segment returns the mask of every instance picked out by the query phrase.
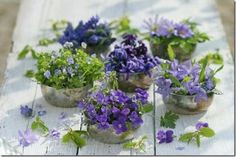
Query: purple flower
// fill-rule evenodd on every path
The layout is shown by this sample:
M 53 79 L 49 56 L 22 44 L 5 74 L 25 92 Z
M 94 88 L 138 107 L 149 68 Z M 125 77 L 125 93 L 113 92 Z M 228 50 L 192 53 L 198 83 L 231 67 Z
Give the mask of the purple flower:
M 177 23 L 175 26 L 175 30 L 174 34 L 177 36 L 182 37 L 180 38 L 185 38 L 192 37 L 194 33 L 192 31 L 188 25 L 181 23 Z
M 158 87 L 156 91 L 157 93 L 161 94 L 164 98 L 168 96 L 172 91 L 171 86 L 172 83 L 170 79 L 166 79 L 163 77 L 159 77 L 156 82 L 156 83 Z
M 62 72 L 60 69 L 55 69 L 54 73 L 56 77 L 57 76 L 60 75 Z
M 49 70 L 48 70 L 44 72 L 44 77 L 48 79 L 52 78 L 51 77 L 51 74 Z
M 38 136 L 30 131 L 28 128 L 27 130 L 26 130 L 23 132 L 19 130 L 18 133 L 19 137 L 18 137 L 20 145 L 24 146 L 25 147 L 30 146 L 28 145 L 32 144 L 38 140 Z
M 133 128 L 136 128 L 140 126 L 143 122 L 142 118 L 140 117 L 136 111 L 134 111 L 130 114 L 129 118 L 132 123 Z
M 60 138 L 60 132 L 58 130 L 54 129 L 53 129 L 49 132 L 49 136 L 54 139 L 57 140 Z
M 172 130 L 167 130 L 166 132 L 162 130 L 160 130 L 158 131 L 156 136 L 159 141 L 159 144 L 166 143 L 171 143 L 172 142 L 174 137 L 173 134 L 174 134 Z
M 32 108 L 29 108 L 26 104 L 25 106 L 21 106 L 20 109 L 21 114 L 26 117 L 31 117 L 33 112 Z
M 100 37 L 94 34 L 93 35 L 89 37 L 88 42 L 88 43 L 94 45 L 92 44 L 96 44 L 100 42 Z
M 74 70 L 72 67 L 68 67 L 67 70 L 67 71 L 71 76 L 72 77 L 75 75 Z
M 121 114 L 125 115 L 126 116 L 130 113 L 130 109 L 128 108 L 124 108 L 123 110 L 122 108 Z
M 142 88 L 137 88 L 136 90 L 135 88 L 136 95 L 135 96 L 136 100 L 142 101 L 141 102 L 142 104 L 146 104 L 148 101 L 148 96 L 149 96 L 146 90 L 140 89 Z
M 74 60 L 73 57 L 69 57 L 68 56 L 67 61 L 69 65 L 74 64 Z
M 160 18 L 158 22 L 158 28 L 156 32 L 157 36 L 168 37 L 170 37 L 173 33 L 175 29 L 175 23 L 172 21 L 164 18 Z
M 99 123 L 98 124 L 98 129 L 100 129 L 104 130 L 109 128 L 109 123 L 107 122 L 108 118 L 106 114 L 102 114 L 104 115 L 99 115 L 96 117 Z
M 40 111 L 38 111 L 38 116 L 44 116 L 47 112 L 44 110 Z
M 198 122 L 195 126 L 196 129 L 199 130 L 204 127 L 209 127 L 207 122 Z
M 116 132 L 116 134 L 120 134 L 127 131 L 128 130 L 126 126 L 125 121 L 121 120 L 115 120 L 117 121 L 113 121 L 112 125 L 114 129 Z

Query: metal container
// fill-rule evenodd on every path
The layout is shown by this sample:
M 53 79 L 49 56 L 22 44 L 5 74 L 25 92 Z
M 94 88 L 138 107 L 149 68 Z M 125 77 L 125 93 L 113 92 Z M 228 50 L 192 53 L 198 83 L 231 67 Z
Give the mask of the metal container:
M 131 130 L 129 130 L 121 134 L 117 135 L 112 127 L 112 125 L 110 125 L 110 128 L 106 130 L 102 130 L 98 129 L 96 124 L 92 125 L 89 124 L 87 130 L 90 136 L 91 137 L 98 141 L 109 144 L 118 144 L 126 142 L 133 139 L 134 138 L 134 134 L 137 129 Z
M 198 103 L 197 104 L 194 100 L 195 96 L 191 96 L 181 95 L 173 94 L 173 93 L 171 94 L 165 98 L 163 98 L 163 101 L 165 105 L 166 105 L 168 109 L 176 113 L 181 114 L 191 115 L 201 113 L 207 111 L 208 107 L 212 104 L 213 97 L 214 95 L 213 93 L 209 93 L 208 95 L 208 99 L 207 100 L 203 100 Z
M 58 107 L 62 107 L 67 108 L 76 107 L 77 105 L 77 101 L 83 98 L 87 95 L 90 88 L 92 88 L 92 85 L 87 85 L 83 87 L 79 88 L 67 89 L 60 89 L 58 90 L 52 87 L 47 86 L 45 85 L 41 85 L 41 88 L 42 94 L 47 102 L 52 105 Z
M 149 88 L 152 84 L 154 79 L 153 78 L 153 77 L 148 75 L 144 73 L 133 73 L 129 74 L 128 80 L 127 78 L 127 74 L 125 73 L 117 73 L 118 77 L 118 85 L 119 89 L 125 92 L 135 92 L 135 90 L 136 88 L 149 89 Z M 152 75 L 152 70 L 150 72 Z
M 158 56 L 160 58 L 164 59 L 169 60 L 169 56 L 167 51 L 168 45 L 155 44 L 151 42 L 150 41 L 150 46 L 153 56 Z M 190 52 L 185 52 L 182 48 L 178 46 L 174 46 L 172 47 L 175 54 L 175 58 L 180 61 L 185 61 L 191 59 L 192 54 L 195 50 L 196 49 L 196 45 L 193 45 L 193 48 L 188 51 Z

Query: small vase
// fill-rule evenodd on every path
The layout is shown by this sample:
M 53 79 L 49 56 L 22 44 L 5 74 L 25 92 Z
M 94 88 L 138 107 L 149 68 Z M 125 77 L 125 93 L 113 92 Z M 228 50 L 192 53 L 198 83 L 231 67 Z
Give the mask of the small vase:
M 153 76 L 152 70 L 150 70 L 151 76 L 142 72 L 143 73 L 130 73 L 127 78 L 127 73 L 117 73 L 118 77 L 118 88 L 123 91 L 126 92 L 135 92 L 136 87 L 137 88 L 141 88 L 147 90 L 151 86 L 153 82 L 153 79 L 152 74 Z
M 103 59 L 102 56 L 105 57 L 107 57 L 109 50 L 110 52 L 110 47 L 108 46 L 99 46 L 101 47 L 95 46 L 87 46 L 86 48 L 86 52 L 87 52 L 92 55 L 92 54 L 96 54 L 96 57 L 100 59 Z
M 158 56 L 160 58 L 167 60 L 169 60 L 168 51 L 167 52 L 168 45 L 166 44 L 155 44 L 152 42 L 150 42 L 150 46 L 153 56 Z M 192 54 L 195 50 L 196 48 L 196 44 L 194 44 L 193 46 L 192 44 L 192 48 L 188 51 L 190 52 L 186 52 L 179 46 L 172 46 L 172 48 L 175 54 L 175 59 L 176 59 L 182 62 L 187 60 L 191 59 Z
M 111 128 L 104 130 L 98 129 L 96 124 L 90 125 L 92 124 L 88 124 L 87 130 L 90 136 L 91 137 L 96 140 L 104 143 L 111 144 L 118 144 L 126 142 L 133 139 L 134 138 L 134 134 L 137 129 L 129 130 L 125 132 L 120 134 L 116 134 L 114 129 L 113 129 L 111 124 L 110 127 Z
M 174 94 L 173 93 L 171 94 L 165 98 L 162 98 L 164 103 L 167 107 L 170 110 L 174 112 L 179 114 L 192 115 L 200 113 L 207 111 L 208 107 L 212 104 L 214 94 L 213 93 L 209 93 L 208 95 L 208 99 L 206 100 L 202 100 L 199 102 L 198 103 L 194 101 L 195 96 L 182 95 Z
M 79 100 L 85 97 L 88 93 L 89 89 L 93 88 L 92 87 L 90 84 L 80 88 L 66 89 L 60 89 L 58 90 L 52 87 L 50 87 L 45 85 L 41 85 L 41 88 L 42 94 L 46 101 L 50 104 L 54 106 L 59 107 L 67 108 L 76 107 L 77 105 L 78 100 Z

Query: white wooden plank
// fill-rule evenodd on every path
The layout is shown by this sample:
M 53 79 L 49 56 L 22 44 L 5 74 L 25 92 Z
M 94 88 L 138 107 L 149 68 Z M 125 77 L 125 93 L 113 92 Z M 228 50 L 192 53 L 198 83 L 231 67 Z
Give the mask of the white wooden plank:
M 200 148 L 198 148 L 192 144 L 188 145 L 187 144 L 178 142 L 177 139 L 171 144 L 156 144 L 156 154 L 159 155 L 225 155 L 234 155 L 234 113 L 234 83 L 233 79 L 234 74 L 232 58 L 227 44 L 225 39 L 225 35 L 223 29 L 218 13 L 215 7 L 214 1 L 210 0 L 191 1 L 187 0 L 182 3 L 181 2 L 181 6 L 176 2 L 168 4 L 168 8 L 173 8 L 167 12 L 162 10 L 161 6 L 164 6 L 164 1 L 159 1 L 152 9 L 152 13 L 159 13 L 159 15 L 179 20 L 186 17 L 186 13 L 188 13 L 188 16 L 200 23 L 200 28 L 208 33 L 212 38 L 212 40 L 203 44 L 198 45 L 194 56 L 199 57 L 214 49 L 219 48 L 220 52 L 225 60 L 225 64 L 224 69 L 216 75 L 221 79 L 221 83 L 218 87 L 224 94 L 219 96 L 215 96 L 213 103 L 205 114 L 201 114 L 192 116 L 187 116 L 181 115 L 179 120 L 177 121 L 177 125 L 174 131 L 177 136 L 178 136 L 185 131 L 189 131 L 193 129 L 195 124 L 199 121 L 204 121 L 208 122 L 211 127 L 215 130 L 216 134 L 215 138 L 203 140 Z M 163 103 L 160 96 L 156 94 L 156 129 L 159 130 L 160 128 L 159 120 L 161 115 L 162 115 L 166 112 L 166 108 Z M 178 150 L 177 147 L 184 147 L 184 150 Z

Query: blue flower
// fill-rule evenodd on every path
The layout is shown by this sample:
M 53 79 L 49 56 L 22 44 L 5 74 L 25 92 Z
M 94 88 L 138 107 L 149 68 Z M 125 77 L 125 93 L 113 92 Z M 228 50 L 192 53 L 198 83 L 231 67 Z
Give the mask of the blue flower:
M 21 114 L 26 117 L 31 117 L 33 112 L 32 108 L 29 108 L 26 104 L 25 106 L 21 106 L 20 109 Z
M 44 77 L 48 79 L 52 78 L 51 77 L 51 74 L 49 70 L 48 70 L 44 72 Z
M 44 109 L 43 111 L 38 111 L 38 116 L 43 116 L 47 113 Z
M 38 140 L 38 136 L 32 132 L 28 129 L 23 132 L 19 130 L 18 133 L 19 137 L 18 137 L 20 145 L 24 146 L 25 147 L 26 147 L 32 144 Z
M 195 126 L 196 129 L 199 130 L 204 127 L 209 127 L 208 123 L 204 122 L 198 122 Z
M 121 120 L 116 120 L 112 122 L 113 129 L 116 131 L 116 134 L 120 134 L 127 131 L 128 130 L 126 126 L 125 121 Z
M 100 37 L 94 34 L 93 35 L 89 37 L 88 42 L 88 44 L 92 44 L 93 45 L 94 44 L 95 45 L 100 42 Z
M 69 57 L 68 56 L 67 61 L 69 65 L 74 64 L 74 60 L 73 57 Z
M 166 143 L 170 143 L 173 141 L 174 135 L 173 137 L 174 132 L 171 130 L 167 130 L 166 132 L 162 130 L 160 130 L 158 131 L 156 136 L 159 141 L 159 144 Z
M 149 96 L 146 90 L 140 89 L 142 88 L 139 88 L 135 89 L 136 94 L 135 95 L 135 99 L 141 101 L 142 104 L 146 104 L 148 101 L 148 96 Z
M 60 69 L 55 69 L 54 74 L 56 75 L 54 76 L 59 76 L 62 72 Z
M 60 139 L 60 132 L 58 130 L 54 129 L 52 129 L 51 131 L 50 129 L 49 135 L 50 137 L 56 140 Z
M 177 36 L 182 37 L 180 38 L 185 38 L 192 37 L 194 33 L 193 32 L 188 25 L 181 23 L 177 23 L 175 27 L 175 33 L 173 33 Z
M 143 122 L 142 118 L 140 117 L 136 111 L 134 111 L 130 114 L 129 119 L 131 120 L 133 128 L 136 128 L 140 126 Z
M 161 94 L 164 98 L 168 96 L 169 96 L 169 95 L 172 91 L 171 85 L 172 83 L 170 79 L 166 79 L 163 77 L 159 77 L 156 82 L 156 83 L 158 87 L 156 91 L 157 93 Z

